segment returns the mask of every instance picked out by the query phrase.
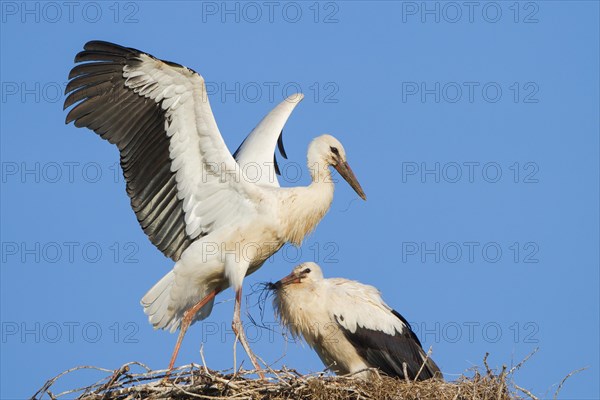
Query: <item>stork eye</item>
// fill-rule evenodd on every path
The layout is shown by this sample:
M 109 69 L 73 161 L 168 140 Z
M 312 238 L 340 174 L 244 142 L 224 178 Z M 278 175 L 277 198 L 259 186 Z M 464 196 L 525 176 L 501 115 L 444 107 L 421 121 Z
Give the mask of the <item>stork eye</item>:
M 338 155 L 339 155 L 339 151 L 336 147 L 330 146 L 330 150 L 333 154 Z
M 310 268 L 306 268 L 303 272 L 303 273 L 307 274 L 311 272 Z

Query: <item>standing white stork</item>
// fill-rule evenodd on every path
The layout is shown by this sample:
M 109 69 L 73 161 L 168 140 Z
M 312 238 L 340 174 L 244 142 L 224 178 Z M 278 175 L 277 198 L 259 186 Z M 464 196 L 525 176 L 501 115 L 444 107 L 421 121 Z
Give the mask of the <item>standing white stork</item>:
M 316 263 L 309 262 L 298 265 L 288 276 L 269 286 L 275 291 L 274 307 L 282 323 L 287 326 L 294 337 L 304 337 L 305 341 L 315 350 L 325 365 L 339 375 L 355 373 L 362 379 L 369 379 L 372 373 L 367 368 L 378 368 L 387 375 L 405 378 L 422 380 L 442 376 L 438 366 L 424 352 L 420 342 L 405 319 L 382 300 L 380 293 L 375 287 L 342 278 L 334 278 L 324 279 L 321 269 Z
M 304 237 L 314 229 L 328 210 L 332 201 L 334 188 L 329 167 L 333 166 L 362 198 L 367 198 L 346 160 L 345 150 L 339 141 L 330 135 L 319 136 L 310 143 L 307 158 L 313 183 L 306 187 L 281 188 L 265 176 L 258 182 L 247 180 L 241 167 L 230 153 L 219 131 L 208 101 L 204 79 L 194 71 L 178 64 L 161 60 L 138 50 L 100 41 L 90 41 L 75 58 L 75 62 L 84 62 L 71 69 L 64 108 L 75 105 L 67 115 L 66 123 L 74 122 L 76 127 L 87 127 L 118 147 L 131 205 L 144 231 L 155 246 L 176 262 L 174 268 L 149 290 L 141 302 L 154 328 L 181 330 L 168 368 L 173 368 L 185 332 L 192 323 L 210 315 L 216 295 L 231 285 L 236 293 L 232 327 L 256 369 L 260 368 L 247 342 L 241 325 L 240 308 L 243 278 L 256 270 L 288 241 L 299 246 Z M 239 149 L 238 159 L 258 162 L 271 161 L 282 126 L 300 98 L 280 104 L 253 131 Z

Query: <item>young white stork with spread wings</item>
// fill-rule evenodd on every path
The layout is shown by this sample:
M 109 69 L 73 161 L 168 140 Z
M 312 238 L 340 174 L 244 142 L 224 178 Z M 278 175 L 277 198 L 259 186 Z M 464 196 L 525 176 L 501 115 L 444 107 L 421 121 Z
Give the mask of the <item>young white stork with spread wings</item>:
M 236 152 L 237 162 L 229 151 L 219 131 L 208 101 L 204 79 L 194 71 L 178 64 L 161 60 L 138 50 L 100 41 L 90 41 L 75 58 L 76 66 L 70 71 L 65 108 L 73 106 L 66 119 L 66 123 L 74 122 L 76 127 L 87 127 L 118 147 L 128 195 L 141 227 L 155 246 L 176 262 L 173 270 L 163 277 L 141 300 L 144 309 L 154 327 L 180 332 L 169 366 L 173 368 L 182 339 L 190 324 L 207 317 L 211 312 L 215 296 L 231 285 L 236 293 L 232 327 L 256 369 L 261 370 L 248 345 L 241 325 L 240 308 L 243 278 L 257 269 L 287 242 L 300 245 L 304 237 L 314 229 L 328 210 L 332 201 L 334 188 L 329 167 L 333 166 L 364 200 L 365 195 L 347 162 L 344 148 L 338 140 L 329 135 L 319 136 L 310 143 L 307 157 L 313 183 L 306 187 L 280 188 L 275 177 L 273 159 L 276 144 L 285 121 L 301 97 L 296 97 L 280 104 L 256 127 Z M 251 161 L 262 167 L 262 175 L 248 179 L 242 167 Z
M 324 279 L 321 269 L 316 263 L 308 262 L 295 267 L 290 275 L 271 285 L 275 292 L 274 307 L 282 323 L 287 326 L 294 337 L 302 336 L 317 353 L 325 366 L 340 375 L 354 374 L 363 379 L 371 379 L 371 372 L 367 368 L 377 368 L 390 376 L 421 380 L 437 377 L 442 378 L 442 374 L 433 360 L 426 355 L 419 340 L 406 320 L 382 300 L 380 293 L 375 287 L 342 278 Z

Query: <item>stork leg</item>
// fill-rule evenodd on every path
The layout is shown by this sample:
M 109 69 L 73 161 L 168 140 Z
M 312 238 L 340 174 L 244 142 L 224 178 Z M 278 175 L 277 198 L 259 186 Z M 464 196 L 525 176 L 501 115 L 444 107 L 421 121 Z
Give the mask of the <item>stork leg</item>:
M 197 312 L 216 296 L 220 290 L 215 289 L 206 296 L 195 305 L 190 308 L 185 312 L 181 322 L 180 331 L 170 362 L 168 371 L 165 378 L 168 378 L 173 368 L 183 339 L 187 330 L 191 324 L 192 321 Z
M 242 287 L 236 290 L 234 311 L 234 315 L 232 324 L 232 328 L 236 336 L 236 343 L 238 339 L 244 348 L 252 363 L 254 367 L 261 379 L 265 379 L 261 366 L 258 363 L 256 357 L 251 350 L 244 332 L 242 323 L 241 318 L 241 307 Z M 234 344 L 234 355 L 235 353 L 235 342 Z M 237 369 L 237 365 L 233 367 Z

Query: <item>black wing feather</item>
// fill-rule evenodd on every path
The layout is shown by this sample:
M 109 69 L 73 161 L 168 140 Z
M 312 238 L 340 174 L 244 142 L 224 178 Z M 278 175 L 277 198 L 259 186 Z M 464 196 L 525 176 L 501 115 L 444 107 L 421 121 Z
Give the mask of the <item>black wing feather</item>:
M 287 159 L 288 157 L 285 150 L 283 142 L 283 130 L 282 130 L 279 135 L 277 143 L 279 151 L 284 158 Z
M 159 102 L 140 96 L 124 85 L 123 69 L 126 65 L 135 66 L 141 62 L 138 57 L 143 53 L 138 50 L 100 41 L 91 41 L 84 46 L 84 50 L 76 55 L 75 62 L 85 62 L 74 67 L 69 74 L 70 81 L 66 89 L 67 98 L 64 104 L 65 109 L 75 104 L 66 117 L 66 123 L 74 122 L 76 127 L 88 127 L 110 142 L 117 145 L 121 154 L 120 161 L 127 184 L 127 192 L 141 227 L 155 245 L 167 256 L 177 261 L 183 252 L 193 241 L 185 232 L 185 224 L 182 200 L 177 198 L 175 175 L 170 169 L 169 139 L 165 131 L 166 115 Z M 171 67 L 182 67 L 177 63 L 166 62 Z
M 278 164 L 276 155 L 274 152 L 273 159 L 275 173 L 278 175 L 281 175 L 280 169 Z
M 402 333 L 396 331 L 394 336 L 383 332 L 364 328 L 359 326 L 354 333 L 347 329 L 337 321 L 339 327 L 361 357 L 372 367 L 376 367 L 389 376 L 405 378 L 403 364 L 406 363 L 406 371 L 410 380 L 414 380 L 422 365 L 426 354 L 423 350 L 421 344 L 408 323 L 400 314 L 392 310 L 394 315 L 404 322 L 406 327 Z M 417 380 L 423 380 L 435 377 L 441 377 L 441 373 L 434 361 L 428 358 Z

